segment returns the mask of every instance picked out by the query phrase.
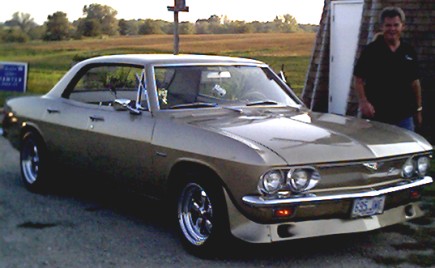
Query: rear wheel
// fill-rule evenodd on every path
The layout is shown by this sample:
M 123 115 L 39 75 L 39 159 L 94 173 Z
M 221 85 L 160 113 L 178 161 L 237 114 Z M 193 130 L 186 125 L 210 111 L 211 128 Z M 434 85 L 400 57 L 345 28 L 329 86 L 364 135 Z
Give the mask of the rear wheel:
M 229 235 L 228 220 L 226 206 L 222 188 L 213 178 L 204 174 L 193 174 L 186 178 L 179 189 L 177 197 L 177 204 L 178 230 L 183 244 L 187 250 L 195 255 L 203 257 L 211 257 L 217 255 L 224 249 L 224 243 L 228 242 Z
M 49 180 L 48 173 L 47 160 L 48 162 L 47 156 L 46 149 L 43 141 L 39 134 L 33 131 L 27 131 L 23 136 L 21 144 L 20 153 L 20 164 L 23 181 L 27 189 L 34 192 L 39 192 L 46 190 Z

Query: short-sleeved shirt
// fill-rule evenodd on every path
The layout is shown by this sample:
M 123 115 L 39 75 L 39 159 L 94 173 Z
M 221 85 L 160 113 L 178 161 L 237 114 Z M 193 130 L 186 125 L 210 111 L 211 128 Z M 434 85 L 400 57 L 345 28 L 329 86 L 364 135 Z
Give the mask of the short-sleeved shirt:
M 394 52 L 389 49 L 382 36 L 363 49 L 361 54 L 354 69 L 354 75 L 363 79 L 365 83 L 365 91 L 367 99 L 375 107 L 375 116 L 372 120 L 395 124 L 415 114 L 417 107 L 416 99 L 411 86 L 412 82 L 418 79 L 417 59 L 415 50 L 408 44 L 401 41 L 399 48 Z

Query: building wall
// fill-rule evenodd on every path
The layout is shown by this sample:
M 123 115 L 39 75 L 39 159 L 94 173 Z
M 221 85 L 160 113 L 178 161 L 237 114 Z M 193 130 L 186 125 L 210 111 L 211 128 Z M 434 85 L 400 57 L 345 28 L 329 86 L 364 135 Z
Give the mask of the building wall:
M 363 47 L 373 40 L 374 36 L 380 29 L 378 20 L 378 16 L 381 10 L 387 6 L 398 6 L 402 8 L 406 15 L 405 31 L 402 36 L 405 42 L 412 44 L 417 51 L 420 69 L 423 99 L 423 105 L 424 127 L 417 130 L 431 141 L 435 142 L 435 99 L 435 23 L 432 22 L 435 17 L 435 0 L 364 0 L 363 15 L 359 36 L 359 40 L 356 60 Z M 301 96 L 304 103 L 314 111 L 328 112 L 329 79 L 330 15 L 331 0 L 325 0 L 324 7 L 311 60 L 306 77 L 305 86 Z M 347 114 L 357 116 L 358 104 L 356 94 L 352 86 L 348 98 Z
M 309 68 L 307 72 L 305 85 L 301 97 L 305 104 L 314 111 L 321 111 L 325 112 L 328 111 L 328 90 L 329 78 L 330 36 L 330 25 L 329 21 L 330 17 L 330 0 L 325 0 L 324 8 L 321 17 L 312 56 L 310 62 Z

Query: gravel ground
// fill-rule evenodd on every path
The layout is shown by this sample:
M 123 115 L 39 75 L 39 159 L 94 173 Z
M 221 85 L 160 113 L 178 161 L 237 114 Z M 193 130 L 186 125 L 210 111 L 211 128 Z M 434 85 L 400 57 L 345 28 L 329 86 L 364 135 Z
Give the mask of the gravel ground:
M 424 198 L 423 206 L 428 215 L 411 223 L 406 223 L 367 233 L 335 236 L 287 242 L 271 245 L 249 245 L 242 243 L 231 246 L 231 252 L 215 259 L 202 259 L 192 256 L 185 252 L 172 230 L 160 206 L 156 202 L 135 196 L 108 183 L 94 182 L 85 177 L 74 181 L 68 181 L 54 193 L 42 195 L 28 192 L 21 183 L 18 162 L 18 152 L 12 149 L 8 142 L 0 137 L 0 268 L 17 267 L 21 268 L 32 267 L 225 267 L 401 267 L 435 267 L 434 252 L 435 237 L 434 196 Z M 58 176 L 64 176 L 61 170 Z

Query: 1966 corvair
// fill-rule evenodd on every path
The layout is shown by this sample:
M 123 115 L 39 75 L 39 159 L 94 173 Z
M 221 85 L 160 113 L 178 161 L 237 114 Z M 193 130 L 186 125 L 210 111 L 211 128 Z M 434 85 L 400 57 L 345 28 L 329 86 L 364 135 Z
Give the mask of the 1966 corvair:
M 170 202 L 174 219 L 185 247 L 196 254 L 209 254 L 233 237 L 252 243 L 264 243 L 317 236 L 368 231 L 420 217 L 423 213 L 418 204 L 422 187 L 433 182 L 427 174 L 433 148 L 426 140 L 417 134 L 397 127 L 355 118 L 313 112 L 306 108 L 284 81 L 263 62 L 241 58 L 193 55 L 115 55 L 92 58 L 76 64 L 46 95 L 11 98 L 5 106 L 4 135 L 20 152 L 20 163 L 24 183 L 31 191 L 41 191 L 54 180 L 63 179 L 52 174 L 53 165 L 61 164 L 82 172 L 91 171 L 121 182 L 142 194 Z

